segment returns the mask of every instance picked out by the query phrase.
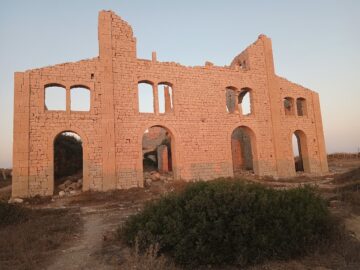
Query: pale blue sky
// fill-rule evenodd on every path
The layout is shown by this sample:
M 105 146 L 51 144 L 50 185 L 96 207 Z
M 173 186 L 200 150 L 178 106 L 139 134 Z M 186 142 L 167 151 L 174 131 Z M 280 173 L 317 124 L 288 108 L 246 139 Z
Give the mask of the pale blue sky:
M 137 41 L 137 53 L 139 58 L 151 58 L 151 51 L 157 51 L 159 61 L 174 61 L 186 65 L 202 65 L 208 60 L 217 65 L 228 65 L 234 57 L 256 39 L 261 32 L 272 38 L 276 73 L 293 81 L 320 93 L 320 98 L 328 152 L 343 151 L 357 152 L 360 142 L 360 1 L 305 0 L 301 1 L 210 1 L 144 1 L 98 1 L 92 0 L 33 1 L 1 0 L 0 8 L 0 167 L 10 167 L 12 163 L 13 79 L 13 72 L 98 56 L 97 23 L 98 12 L 103 9 L 111 9 L 132 25 Z

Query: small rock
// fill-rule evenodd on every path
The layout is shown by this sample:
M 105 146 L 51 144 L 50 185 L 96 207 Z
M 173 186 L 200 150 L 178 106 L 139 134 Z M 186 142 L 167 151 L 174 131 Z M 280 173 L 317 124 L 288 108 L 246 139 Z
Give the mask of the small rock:
M 82 187 L 82 183 L 77 182 L 76 185 L 76 189 L 81 189 Z
M 74 190 L 70 190 L 70 195 L 74 195 L 78 194 L 78 191 Z
M 57 187 L 61 190 L 64 190 L 66 187 L 67 186 L 63 183 L 64 184 L 61 184 Z
M 66 187 L 72 184 L 73 182 L 70 180 L 67 180 L 63 183 Z
M 59 194 L 60 198 L 61 197 L 65 196 L 65 191 L 60 191 Z
M 152 181 L 156 181 L 160 180 L 160 175 L 161 177 L 160 173 L 156 172 L 154 173 L 152 173 L 150 177 Z
M 329 202 L 329 206 L 333 208 L 335 208 L 339 206 L 339 204 L 340 206 L 342 202 L 339 200 L 332 200 Z
M 19 198 L 12 198 L 7 202 L 12 203 L 23 203 L 23 199 Z
M 166 176 L 162 176 L 161 174 L 160 179 L 162 181 L 166 181 L 167 179 L 167 177 Z
M 77 187 L 78 183 L 76 182 L 75 182 L 71 184 L 67 187 L 69 190 L 73 190 L 77 189 Z
M 152 183 L 152 180 L 150 178 L 146 178 L 145 181 L 145 187 L 150 187 Z
M 81 177 L 80 179 L 78 179 L 77 183 L 82 184 L 83 180 Z

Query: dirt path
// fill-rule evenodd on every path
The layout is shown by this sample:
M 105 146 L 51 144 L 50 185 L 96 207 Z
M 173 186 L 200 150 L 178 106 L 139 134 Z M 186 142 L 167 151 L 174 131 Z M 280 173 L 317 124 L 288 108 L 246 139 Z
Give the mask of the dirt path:
M 108 232 L 114 232 L 122 222 L 124 222 L 128 216 L 138 211 L 142 206 L 144 202 L 140 200 L 136 202 L 100 202 L 95 204 L 85 205 L 80 205 L 80 214 L 82 218 L 84 226 L 81 235 L 65 249 L 59 250 L 58 254 L 53 257 L 54 258 L 46 269 L 54 270 L 91 269 L 104 270 L 113 269 L 119 269 L 118 262 L 120 258 L 120 250 L 118 246 L 107 248 L 107 254 L 102 254 L 105 234 Z M 59 207 L 70 207 L 65 205 L 61 206 L 61 201 Z
M 345 225 L 348 231 L 349 230 L 352 234 L 353 232 L 354 237 L 358 239 L 360 242 L 360 216 L 354 215 L 350 215 L 352 216 L 346 219 L 345 220 Z
M 11 194 L 11 185 L 10 185 L 0 188 L 0 201 L 1 199 L 5 200 L 8 200 L 10 198 Z
M 89 207 L 81 207 L 81 214 L 83 218 L 84 225 L 84 229 L 82 234 L 79 240 L 75 242 L 72 246 L 64 250 L 60 251 L 61 253 L 55 257 L 55 261 L 47 268 L 53 270 L 68 269 L 111 269 L 103 265 L 96 259 L 95 252 L 101 248 L 103 237 L 103 232 L 107 230 L 110 224 L 104 224 L 101 213 L 97 213 L 96 209 Z

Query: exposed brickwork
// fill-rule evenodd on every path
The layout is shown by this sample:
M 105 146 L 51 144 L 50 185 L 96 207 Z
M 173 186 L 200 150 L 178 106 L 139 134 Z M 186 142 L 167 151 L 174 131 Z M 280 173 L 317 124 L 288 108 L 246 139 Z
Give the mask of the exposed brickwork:
M 219 67 L 207 62 L 205 66 L 186 67 L 173 62 L 158 62 L 154 53 L 151 60 L 136 59 L 136 40 L 129 25 L 112 12 L 102 11 L 99 15 L 99 57 L 81 61 L 15 73 L 13 191 L 13 196 L 49 195 L 53 193 L 53 143 L 55 136 L 64 131 L 73 131 L 82 138 L 84 152 L 84 176 L 83 189 L 102 190 L 143 186 L 142 161 L 142 142 L 144 131 L 155 125 L 165 127 L 171 135 L 172 167 L 175 179 L 210 179 L 216 177 L 233 175 L 232 149 L 232 132 L 239 126 L 247 127 L 252 146 L 253 167 L 257 175 L 271 175 L 279 177 L 293 176 L 295 172 L 291 138 L 295 130 L 300 130 L 306 147 L 302 148 L 304 162 L 308 162 L 308 173 L 322 174 L 328 171 L 318 94 L 275 75 L 272 52 L 271 40 L 263 35 L 232 61 L 231 66 Z M 67 111 L 47 111 L 44 105 L 44 86 L 54 83 L 63 85 L 69 92 L 72 85 L 85 85 L 91 92 L 91 108 L 89 112 L 70 112 L 68 93 Z M 243 116 L 240 111 L 226 112 L 226 87 L 233 88 L 236 98 L 243 87 L 250 89 L 252 114 Z M 139 113 L 137 84 L 141 81 L 151 82 L 154 86 L 154 113 Z M 292 97 L 295 105 L 298 97 L 306 99 L 306 115 L 300 116 L 286 114 L 283 102 L 284 97 Z M 169 106 L 169 96 L 166 90 L 166 112 L 160 115 L 157 85 L 166 81 L 172 88 L 172 110 Z

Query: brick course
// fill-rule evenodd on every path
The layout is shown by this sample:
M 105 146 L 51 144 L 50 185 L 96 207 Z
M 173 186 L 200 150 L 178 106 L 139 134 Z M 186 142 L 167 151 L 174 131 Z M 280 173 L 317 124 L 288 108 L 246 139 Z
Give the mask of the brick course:
M 158 62 L 154 53 L 151 60 L 137 59 L 136 54 L 136 41 L 130 26 L 111 11 L 100 11 L 99 16 L 99 57 L 72 63 L 68 63 L 15 73 L 13 171 L 13 197 L 22 197 L 53 194 L 54 184 L 53 145 L 55 137 L 63 131 L 72 131 L 78 134 L 83 142 L 83 153 L 84 171 L 83 190 L 102 190 L 143 187 L 142 158 L 142 142 L 144 131 L 153 126 L 165 127 L 171 136 L 172 166 L 175 179 L 201 179 L 206 180 L 217 177 L 233 176 L 232 141 L 232 133 L 238 127 L 247 127 L 251 139 L 254 170 L 257 175 L 264 176 L 287 177 L 296 175 L 291 140 L 293 132 L 300 130 L 302 143 L 307 146 L 302 150 L 304 162 L 308 162 L 307 173 L 319 175 L 328 172 L 321 115 L 318 94 L 276 75 L 274 69 L 271 40 L 263 34 L 258 39 L 234 59 L 229 66 L 220 67 L 208 62 L 203 66 L 188 67 L 172 62 Z M 69 92 L 72 85 L 84 85 L 91 91 L 91 107 L 89 112 L 70 112 L 69 97 L 66 111 L 50 111 L 45 109 L 44 87 L 49 84 L 61 84 Z M 238 96 L 242 88 L 250 89 L 252 114 L 243 116 L 239 111 L 226 112 L 226 87 L 231 87 Z M 154 87 L 154 113 L 139 113 L 137 84 L 142 81 L 150 82 Z M 156 86 L 164 81 L 172 87 L 173 109 L 160 114 Z M 282 100 L 286 97 L 306 99 L 306 115 L 302 116 L 286 114 Z M 169 105 L 169 95 L 165 96 Z

